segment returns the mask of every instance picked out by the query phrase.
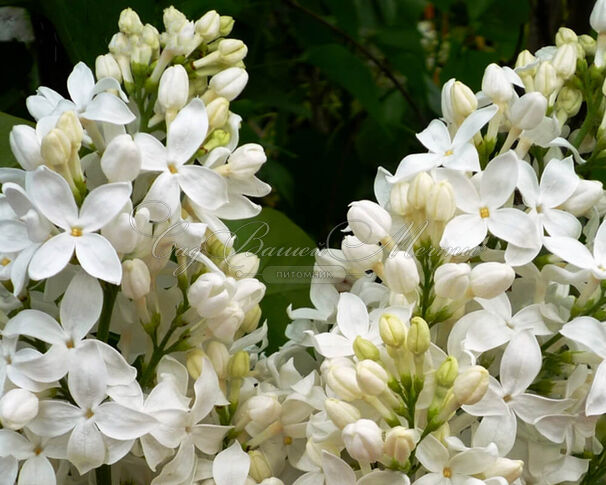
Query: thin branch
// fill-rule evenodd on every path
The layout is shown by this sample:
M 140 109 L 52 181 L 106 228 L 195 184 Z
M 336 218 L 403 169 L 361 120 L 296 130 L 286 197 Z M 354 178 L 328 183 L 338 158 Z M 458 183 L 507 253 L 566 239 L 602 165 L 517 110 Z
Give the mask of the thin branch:
M 344 31 L 327 21 L 311 10 L 301 5 L 295 0 L 285 0 L 285 3 L 309 16 L 329 29 L 334 33 L 350 44 L 377 66 L 392 83 L 395 87 L 403 96 L 414 111 L 421 122 L 425 123 L 425 118 L 419 107 L 415 102 L 412 96 L 408 91 L 398 80 L 392 72 L 381 59 L 377 57 L 370 51 Z

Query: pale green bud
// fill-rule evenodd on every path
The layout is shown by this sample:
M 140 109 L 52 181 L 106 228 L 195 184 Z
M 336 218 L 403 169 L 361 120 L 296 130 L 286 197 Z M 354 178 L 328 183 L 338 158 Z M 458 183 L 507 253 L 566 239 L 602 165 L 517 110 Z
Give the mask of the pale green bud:
M 460 405 L 473 405 L 480 401 L 484 396 L 488 387 L 489 379 L 489 373 L 484 367 L 476 365 L 467 369 L 454 380 L 453 391 L 455 398 Z
M 143 29 L 141 36 L 142 41 L 150 47 L 154 51 L 158 51 L 160 44 L 159 33 L 155 26 L 150 24 L 146 24 Z
M 224 37 L 230 34 L 232 30 L 234 25 L 234 21 L 233 17 L 229 16 L 221 16 L 220 19 L 220 36 Z
M 568 117 L 574 117 L 579 111 L 583 101 L 583 95 L 581 91 L 577 89 L 565 86 L 559 92 L 556 102 L 556 108 L 564 111 Z
M 272 477 L 273 474 L 269 463 L 264 453 L 260 449 L 256 449 L 248 452 L 250 459 L 250 463 L 249 474 L 256 482 L 260 482 L 268 478 Z
M 541 63 L 534 78 L 535 90 L 539 92 L 548 98 L 558 86 L 557 72 L 553 65 L 547 61 Z
M 517 68 L 524 67 L 535 62 L 537 59 L 530 51 L 526 50 L 524 50 L 518 55 L 515 66 Z
M 419 317 L 413 317 L 411 320 L 406 342 L 408 350 L 416 355 L 420 355 L 426 352 L 429 348 L 431 341 L 429 326 L 423 318 Z
M 122 32 L 128 35 L 137 35 L 141 33 L 143 29 L 143 25 L 138 15 L 135 11 L 130 8 L 126 8 L 121 12 L 118 23 L 119 29 Z
M 596 48 L 597 44 L 595 38 L 585 34 L 578 37 L 579 43 L 583 49 L 586 54 L 591 56 L 595 55 Z
M 229 102 L 226 98 L 218 97 L 209 103 L 206 107 L 207 114 L 209 122 L 209 132 L 216 128 L 220 128 L 224 126 L 227 122 L 229 114 Z
M 380 354 L 378 349 L 373 343 L 366 339 L 360 336 L 357 336 L 354 341 L 353 345 L 353 349 L 355 354 L 358 359 L 363 360 L 365 359 L 378 360 L 380 359 Z
M 68 163 L 71 155 L 71 143 L 69 138 L 61 129 L 54 128 L 42 139 L 41 146 L 41 154 L 47 165 L 53 168 L 64 166 Z
M 163 20 L 167 33 L 178 33 L 182 28 L 188 21 L 185 15 L 174 7 L 175 6 L 170 6 L 164 10 L 163 15 Z
M 406 328 L 401 320 L 396 315 L 390 314 L 384 314 L 380 317 L 379 324 L 379 329 L 381 338 L 386 345 L 393 347 L 399 347 L 405 345 L 406 335 Z
M 121 71 L 119 65 L 112 54 L 108 52 L 108 54 L 97 56 L 95 63 L 96 78 L 99 80 L 107 77 L 115 79 L 119 82 L 122 82 L 122 76 Z
M 258 326 L 262 315 L 262 311 L 258 303 L 245 313 L 244 319 L 239 329 L 246 333 L 250 333 L 255 330 Z
M 463 120 L 477 109 L 477 100 L 475 95 L 471 89 L 460 81 L 456 81 L 452 86 L 451 95 L 451 101 L 454 114 L 456 119 Z
M 222 379 L 226 378 L 228 374 L 228 370 L 230 359 L 230 355 L 226 346 L 221 341 L 213 340 L 206 345 L 206 354 L 213 366 L 219 378 Z
M 195 31 L 201 37 L 204 42 L 209 42 L 217 38 L 220 33 L 221 23 L 219 14 L 215 10 L 211 10 L 203 15 L 202 17 L 195 22 Z
M 552 61 L 552 63 L 558 75 L 565 80 L 569 79 L 576 72 L 577 56 L 577 50 L 575 45 L 567 43 L 559 47 Z
M 577 35 L 572 29 L 565 27 L 560 27 L 556 35 L 555 40 L 556 46 L 560 47 L 561 46 L 567 43 L 575 43 L 579 40 Z
M 186 367 L 190 375 L 194 380 L 198 378 L 202 373 L 205 354 L 201 349 L 195 349 L 188 352 L 186 358 Z
M 457 361 L 455 357 L 449 356 L 441 364 L 436 372 L 436 381 L 438 385 L 445 388 L 449 388 L 453 385 L 455 380 L 458 375 L 458 365 Z
M 241 40 L 235 39 L 224 39 L 219 42 L 218 49 L 219 54 L 221 59 L 223 63 L 233 65 L 237 63 L 246 57 L 247 53 L 247 47 Z
M 152 56 L 152 50 L 150 46 L 146 44 L 141 44 L 134 47 L 131 56 L 131 60 L 133 64 L 146 66 L 150 64 Z
M 80 148 L 84 132 L 82 126 L 78 117 L 74 111 L 67 111 L 62 113 L 57 122 L 55 128 L 59 129 L 67 136 L 70 141 L 72 149 L 77 150 Z
M 360 411 L 352 405 L 344 401 L 333 398 L 330 398 L 325 400 L 325 409 L 328 416 L 338 428 L 342 429 L 349 424 L 355 422 L 361 418 Z
M 235 378 L 243 378 L 249 375 L 250 367 L 250 357 L 248 353 L 242 350 L 232 356 L 229 362 L 228 367 L 228 376 Z
M 364 394 L 372 396 L 378 396 L 387 390 L 388 374 L 382 366 L 373 360 L 366 359 L 358 362 L 356 366 L 357 380 L 360 389 Z

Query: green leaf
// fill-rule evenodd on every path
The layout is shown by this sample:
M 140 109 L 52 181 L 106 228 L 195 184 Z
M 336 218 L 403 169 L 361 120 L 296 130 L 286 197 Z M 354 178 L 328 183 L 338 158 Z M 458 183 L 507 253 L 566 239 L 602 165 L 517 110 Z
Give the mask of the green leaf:
M 260 305 L 263 313 L 262 319 L 267 319 L 269 330 L 269 351 L 275 350 L 286 341 L 284 331 L 289 320 L 285 310 L 291 303 L 295 308 L 310 305 L 309 290 L 314 261 L 313 252 L 317 246 L 312 239 L 286 216 L 279 211 L 265 207 L 258 216 L 252 219 L 233 221 L 227 221 L 227 225 L 236 236 L 235 248 L 239 253 L 248 251 L 258 255 L 261 261 L 257 278 L 267 286 L 266 293 Z
M 23 124 L 34 125 L 30 121 L 10 115 L 6 113 L 0 113 L 0 167 L 20 167 L 12 153 L 9 142 L 9 135 L 11 130 L 14 125 Z

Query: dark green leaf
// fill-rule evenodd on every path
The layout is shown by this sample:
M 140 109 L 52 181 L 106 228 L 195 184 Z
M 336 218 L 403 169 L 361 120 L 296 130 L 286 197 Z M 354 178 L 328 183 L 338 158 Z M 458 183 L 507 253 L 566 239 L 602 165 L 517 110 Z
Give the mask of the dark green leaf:
M 0 167 L 19 167 L 17 162 L 12 153 L 9 142 L 9 135 L 11 130 L 14 125 L 23 124 L 27 124 L 32 125 L 32 123 L 26 120 L 4 113 L 0 113 Z

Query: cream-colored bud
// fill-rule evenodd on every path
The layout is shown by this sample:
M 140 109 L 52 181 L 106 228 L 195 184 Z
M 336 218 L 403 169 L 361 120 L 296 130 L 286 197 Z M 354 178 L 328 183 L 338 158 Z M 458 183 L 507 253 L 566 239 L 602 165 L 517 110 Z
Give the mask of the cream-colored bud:
M 224 39 L 219 42 L 218 51 L 222 62 L 230 65 L 234 65 L 246 57 L 247 53 L 247 47 L 241 40 L 233 39 Z
M 250 398 L 246 403 L 246 409 L 250 420 L 261 426 L 267 426 L 280 418 L 282 411 L 282 406 L 275 397 L 267 395 L 258 395 Z
M 422 172 L 417 174 L 410 184 L 407 194 L 407 200 L 411 207 L 418 210 L 425 208 L 427 197 L 434 184 L 433 178 L 427 172 Z
M 534 80 L 535 90 L 539 92 L 544 96 L 548 98 L 558 86 L 558 81 L 556 69 L 554 67 L 551 62 L 546 61 L 541 63 L 536 73 Z
M 341 247 L 343 254 L 347 260 L 347 265 L 352 269 L 361 273 L 362 273 L 373 268 L 376 264 L 381 262 L 383 258 L 383 252 L 380 246 L 376 244 L 368 244 L 362 243 L 356 236 L 348 235 L 343 238 Z
M 227 257 L 224 262 L 224 266 L 227 274 L 237 279 L 240 279 L 248 277 L 255 277 L 259 268 L 260 260 L 258 256 L 251 252 L 244 252 L 240 253 L 234 253 Z
M 188 75 L 185 69 L 182 65 L 176 65 L 168 68 L 164 71 L 160 79 L 158 91 L 158 102 L 165 111 L 172 110 L 178 111 L 187 103 L 189 91 L 189 82 Z
M 518 56 L 516 62 L 515 67 L 518 68 L 524 67 L 535 62 L 537 60 L 535 56 L 529 51 L 527 50 L 523 50 Z
M 595 55 L 596 49 L 597 44 L 595 39 L 589 35 L 583 34 L 578 39 L 580 44 L 584 51 L 587 55 L 591 56 Z
M 234 19 L 230 16 L 221 16 L 220 19 L 220 35 L 224 37 L 230 34 L 233 28 L 234 24 Z
M 603 194 L 603 187 L 601 182 L 594 180 L 587 180 L 581 179 L 572 195 L 562 204 L 561 208 L 577 217 L 579 217 L 587 213 L 591 208 L 595 206 Z
M 80 148 L 84 133 L 82 126 L 78 117 L 75 112 L 70 110 L 62 113 L 57 122 L 55 127 L 63 132 L 69 139 L 73 150 L 77 150 Z
M 153 51 L 157 51 L 159 48 L 159 33 L 155 26 L 149 24 L 145 24 L 142 32 L 141 37 L 142 41 L 150 47 Z
M 451 184 L 447 181 L 440 181 L 433 186 L 426 200 L 426 215 L 432 220 L 438 222 L 447 222 L 451 220 L 455 213 L 456 207 L 454 192 Z
M 393 291 L 397 293 L 407 294 L 418 289 L 420 278 L 415 258 L 404 251 L 399 251 L 389 255 L 386 259 L 384 265 L 384 273 L 383 278 L 386 285 Z
M 524 462 L 521 460 L 514 460 L 502 457 L 498 457 L 482 474 L 484 478 L 499 477 L 503 477 L 510 484 L 517 480 L 522 474 L 524 466 Z
M 470 282 L 471 267 L 465 263 L 447 263 L 438 267 L 434 275 L 434 289 L 437 296 L 456 300 L 463 297 L 469 288 Z
M 198 378 L 201 374 L 203 369 L 205 354 L 201 349 L 195 349 L 188 352 L 186 358 L 186 367 L 190 375 L 194 380 Z
M 164 10 L 163 15 L 163 22 L 165 26 L 167 32 L 172 33 L 178 33 L 188 21 L 185 15 L 174 7 L 175 6 L 170 6 Z
M 349 402 L 361 398 L 362 393 L 357 382 L 357 377 L 356 370 L 350 367 L 346 367 L 334 366 L 336 367 L 331 367 L 326 376 L 327 383 L 332 390 L 342 399 Z
M 195 31 L 201 37 L 204 42 L 210 42 L 214 40 L 219 36 L 221 24 L 219 14 L 215 10 L 211 10 L 203 15 L 202 17 L 195 22 Z
M 426 352 L 429 348 L 431 341 L 430 331 L 427 323 L 422 317 L 413 317 L 410 322 L 410 326 L 406 340 L 406 344 L 409 351 L 416 355 L 420 355 Z
M 270 465 L 264 453 L 260 449 L 256 449 L 248 452 L 250 459 L 250 463 L 249 474 L 256 482 L 260 482 L 271 477 L 273 473 L 272 472 Z
M 328 416 L 338 428 L 342 429 L 349 424 L 355 422 L 361 418 L 360 411 L 352 405 L 344 401 L 333 398 L 330 398 L 325 400 L 325 409 Z
M 490 97 L 495 103 L 504 103 L 510 100 L 514 93 L 513 87 L 511 83 L 508 79 L 503 68 L 493 63 L 488 66 L 485 70 L 482 82 L 482 89 L 483 93 Z
M 342 430 L 342 438 L 346 448 L 351 457 L 362 463 L 373 463 L 377 461 L 382 457 L 383 451 L 383 446 L 382 431 L 375 422 L 368 419 L 361 419 L 356 422 L 348 425 Z
M 453 392 L 457 402 L 461 405 L 473 405 L 480 401 L 484 396 L 488 387 L 489 379 L 489 373 L 484 367 L 476 365 L 468 368 L 456 378 L 453 387 Z
M 389 236 L 392 220 L 388 212 L 376 203 L 366 200 L 351 202 L 347 215 L 348 223 L 354 234 L 359 240 L 367 244 L 375 244 Z
M 436 383 L 440 386 L 445 388 L 449 388 L 453 385 L 456 378 L 459 372 L 458 367 L 458 363 L 455 357 L 449 356 L 441 364 L 436 372 Z
M 239 351 L 230 358 L 228 365 L 228 376 L 235 378 L 243 378 L 249 375 L 250 369 L 250 358 L 249 354 L 244 350 Z
M 146 66 L 150 64 L 152 57 L 153 53 L 151 47 L 146 44 L 139 44 L 133 48 L 131 55 L 131 61 L 133 64 Z
M 237 67 L 231 67 L 216 74 L 210 79 L 209 86 L 217 95 L 225 98 L 231 101 L 237 97 L 242 92 L 246 85 L 249 77 L 247 72 L 243 68 Z
M 146 264 L 140 259 L 134 259 L 130 260 L 127 260 L 122 263 L 123 272 L 122 283 L 121 282 L 122 291 L 126 297 L 135 300 L 137 300 L 145 296 L 150 292 L 151 282 L 150 272 Z
M 451 98 L 453 113 L 456 119 L 463 120 L 477 109 L 477 98 L 471 89 L 466 85 L 459 81 L 457 81 L 452 85 Z
M 249 143 L 241 146 L 234 151 L 230 156 L 228 160 L 229 172 L 233 177 L 246 180 L 254 176 L 266 161 L 267 157 L 262 146 L 255 143 Z M 210 108 L 217 100 L 221 100 L 220 105 L 229 108 L 229 102 L 224 98 L 217 98 L 209 104 Z
M 224 380 L 228 375 L 228 368 L 230 359 L 230 355 L 228 349 L 222 342 L 215 340 L 211 340 L 206 346 L 206 355 L 212 364 L 219 378 Z
M 383 314 L 379 320 L 379 330 L 381 338 L 386 345 L 393 347 L 399 347 L 405 344 L 406 336 L 406 328 L 398 316 L 391 314 Z
M 245 333 L 250 333 L 255 330 L 258 326 L 262 315 L 262 311 L 258 303 L 250 309 L 245 313 L 244 319 L 240 325 L 240 329 Z
M 118 24 L 120 31 L 128 35 L 136 35 L 141 33 L 143 29 L 143 25 L 138 15 L 135 11 L 130 8 L 125 8 L 121 13 L 119 19 Z
M 218 97 L 213 100 L 206 106 L 207 114 L 209 122 L 209 131 L 219 128 L 223 127 L 227 122 L 229 114 L 229 102 L 226 98 Z
M 392 186 L 390 193 L 390 207 L 393 212 L 399 215 L 406 215 L 409 211 L 408 196 L 409 184 L 405 182 L 400 182 Z
M 42 139 L 41 148 L 41 154 L 47 165 L 54 168 L 60 167 L 67 164 L 71 155 L 71 142 L 67 135 L 63 131 L 56 128 L 54 128 Z
M 573 117 L 579 112 L 583 102 L 583 95 L 581 91 L 577 89 L 565 86 L 559 92 L 556 102 L 556 108 L 563 110 L 569 117 Z
M 471 290 L 474 296 L 487 299 L 494 298 L 500 295 L 510 287 L 515 277 L 515 271 L 507 264 L 495 262 L 482 263 L 473 268 L 471 272 L 470 279 Z
M 560 47 L 561 46 L 567 43 L 574 43 L 578 42 L 578 37 L 576 33 L 572 29 L 565 27 L 560 27 L 556 34 L 555 39 L 556 46 Z
M 0 400 L 0 421 L 3 427 L 8 429 L 17 430 L 23 428 L 37 416 L 39 408 L 39 401 L 37 396 L 31 392 L 24 389 L 17 388 L 6 392 Z
M 384 453 L 401 464 L 405 464 L 408 460 L 412 451 L 415 449 L 419 436 L 418 432 L 412 429 L 408 429 L 401 426 L 396 426 L 387 432 L 384 445 Z
M 372 396 L 378 396 L 387 390 L 388 374 L 382 366 L 373 360 L 367 359 L 359 361 L 356 366 L 357 380 L 359 387 L 364 394 Z
M 95 63 L 96 78 L 99 80 L 107 77 L 115 79 L 120 83 L 122 82 L 122 76 L 121 71 L 119 65 L 112 54 L 108 52 L 108 54 L 97 56 Z
M 552 63 L 557 73 L 563 80 L 567 80 L 572 76 L 573 76 L 576 70 L 577 58 L 577 50 L 575 44 L 566 43 L 560 46 L 557 50 L 552 61 Z

